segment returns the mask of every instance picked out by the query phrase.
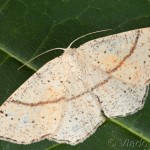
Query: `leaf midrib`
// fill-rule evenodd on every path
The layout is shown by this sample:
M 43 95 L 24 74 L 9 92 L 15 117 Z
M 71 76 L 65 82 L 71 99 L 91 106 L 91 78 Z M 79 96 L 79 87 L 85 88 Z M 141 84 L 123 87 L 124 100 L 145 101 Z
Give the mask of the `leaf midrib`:
M 3 10 L 4 10 L 9 2 L 11 0 L 7 0 L 0 9 L 0 14 L 2 11 Z
M 0 46 L 0 50 L 8 55 L 8 57 L 12 57 L 13 58 L 19 62 L 23 64 L 25 64 L 25 66 L 32 70 L 36 72 L 38 70 L 30 64 L 25 62 L 25 61 L 22 60 L 18 57 L 12 54 L 7 50 L 1 47 Z

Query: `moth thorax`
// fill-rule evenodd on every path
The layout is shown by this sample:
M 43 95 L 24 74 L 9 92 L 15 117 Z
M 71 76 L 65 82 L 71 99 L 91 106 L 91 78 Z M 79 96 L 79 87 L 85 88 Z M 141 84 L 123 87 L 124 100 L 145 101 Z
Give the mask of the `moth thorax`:
M 68 48 L 70 49 L 66 49 L 65 53 L 64 51 L 65 59 L 70 65 L 72 65 L 76 62 L 78 58 L 77 59 L 77 55 L 78 57 L 77 52 L 75 48 Z

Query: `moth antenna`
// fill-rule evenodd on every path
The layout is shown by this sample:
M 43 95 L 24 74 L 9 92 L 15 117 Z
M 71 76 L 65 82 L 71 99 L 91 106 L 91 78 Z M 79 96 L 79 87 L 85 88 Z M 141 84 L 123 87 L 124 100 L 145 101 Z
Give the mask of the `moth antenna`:
M 113 29 L 105 29 L 107 30 L 103 30 L 91 32 L 83 35 L 77 38 L 71 42 L 67 49 L 70 48 L 71 48 L 72 44 L 78 40 L 89 35 L 101 32 L 103 32 L 108 31 Z
M 65 51 L 67 49 L 63 48 L 54 48 L 49 50 L 48 50 L 34 57 L 28 61 L 18 68 L 18 70 L 19 70 L 29 63 L 30 62 L 37 58 L 38 57 L 42 56 L 42 55 L 52 51 L 60 49 L 58 50 L 64 50 Z
M 89 35 L 93 34 L 107 31 L 111 30 L 113 29 L 105 29 L 107 30 L 102 30 L 88 33 L 77 38 L 71 42 L 67 49 L 69 48 L 71 47 L 73 43 L 82 38 Z M 55 49 L 51 49 L 44 52 L 31 59 L 17 69 L 19 70 L 24 67 L 24 66 L 38 57 L 49 52 L 57 49 L 64 50 L 65 52 L 66 49 L 62 48 L 53 48 Z

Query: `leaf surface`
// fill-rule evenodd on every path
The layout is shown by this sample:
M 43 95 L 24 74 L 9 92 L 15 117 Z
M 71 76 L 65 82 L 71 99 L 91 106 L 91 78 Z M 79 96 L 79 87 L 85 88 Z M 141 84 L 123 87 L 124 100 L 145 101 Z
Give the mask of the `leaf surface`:
M 84 34 L 98 30 L 109 29 L 113 29 L 108 32 L 98 33 L 84 38 L 76 42 L 72 47 L 77 47 L 87 41 L 96 38 L 121 32 L 139 28 L 150 27 L 150 0 L 113 0 L 109 1 L 101 0 L 36 0 L 0 0 L 0 105 L 26 80 L 38 69 L 45 63 L 62 54 L 62 51 L 54 51 L 39 58 L 26 65 L 25 67 L 18 71 L 18 68 L 27 61 L 40 53 L 52 48 L 59 47 L 66 48 L 71 41 Z M 28 145 L 21 145 L 9 143 L 10 142 L 0 141 L 0 149 L 5 150 L 51 150 L 57 149 L 58 150 L 82 150 L 80 149 L 89 150 L 93 149 L 123 150 L 129 149 L 136 150 L 150 150 L 150 93 L 143 109 L 135 114 L 124 118 L 108 119 L 92 136 L 82 143 L 76 146 L 72 146 L 64 144 L 59 144 L 46 140 Z

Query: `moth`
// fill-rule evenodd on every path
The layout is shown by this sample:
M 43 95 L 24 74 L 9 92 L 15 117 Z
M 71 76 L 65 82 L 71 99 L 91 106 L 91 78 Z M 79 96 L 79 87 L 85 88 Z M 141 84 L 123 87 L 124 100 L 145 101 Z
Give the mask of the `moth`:
M 148 93 L 148 89 L 150 82 L 150 27 L 147 27 L 100 38 L 89 41 L 85 43 L 78 48 L 66 48 L 63 55 L 48 62 L 35 73 L 12 94 L 0 107 L 0 139 L 20 144 L 28 144 L 46 139 L 60 143 L 65 143 L 75 145 L 82 142 L 95 132 L 98 127 L 104 123 L 107 117 L 111 118 L 121 116 L 126 116 L 134 113 L 143 108 Z

